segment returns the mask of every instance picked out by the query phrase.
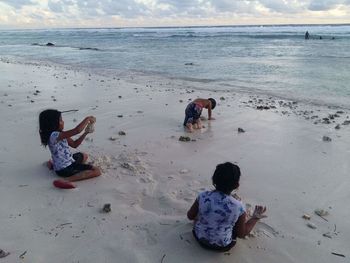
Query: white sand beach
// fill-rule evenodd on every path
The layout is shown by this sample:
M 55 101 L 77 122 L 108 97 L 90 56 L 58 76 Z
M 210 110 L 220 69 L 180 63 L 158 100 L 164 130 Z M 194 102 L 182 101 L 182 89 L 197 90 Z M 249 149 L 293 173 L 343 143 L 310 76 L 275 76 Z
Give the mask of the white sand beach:
M 3 59 L 0 63 L 0 106 L 1 132 L 0 155 L 0 249 L 10 253 L 6 258 L 0 258 L 0 262 L 56 263 L 137 262 L 153 263 L 198 262 L 267 262 L 271 263 L 308 262 L 349 262 L 350 226 L 349 202 L 350 198 L 350 139 L 349 110 L 311 105 L 261 95 L 224 91 L 207 91 L 210 83 L 188 82 L 181 80 L 110 72 L 103 75 L 56 65 L 7 63 Z M 259 204 L 267 206 L 267 218 L 258 223 L 251 236 L 240 240 L 230 252 L 219 253 L 203 250 L 191 235 L 192 225 L 185 214 L 200 191 L 212 188 L 211 177 L 216 165 L 227 161 L 236 162 L 242 170 L 241 184 L 237 193 L 244 203 L 252 206 Z M 79 111 L 63 114 L 66 129 L 72 128 L 87 115 L 94 115 L 97 119 L 94 132 L 77 150 L 88 153 L 103 172 L 101 177 L 77 183 L 78 188 L 71 190 L 56 189 L 51 183 L 58 177 L 43 165 L 50 157 L 49 150 L 41 146 L 38 131 L 38 114 L 48 108 Z M 186 103 L 198 97 L 213 97 L 219 102 L 213 113 L 216 120 L 204 121 L 205 129 L 189 134 L 184 132 L 182 125 Z M 110 202 L 112 211 L 108 213 L 101 213 L 102 206 Z M 318 208 L 330 213 L 322 218 L 313 212 Z M 188 142 L 179 141 L 179 136 L 189 136 L 192 140 Z M 311 215 L 311 220 L 302 219 L 303 214 Z M 267 105 L 268 109 L 258 110 L 257 106 Z M 312 223 L 317 229 L 308 228 L 307 223 Z M 238 128 L 243 128 L 246 132 L 238 134 Z M 331 137 L 331 141 L 324 141 L 323 136 Z M 119 131 L 124 131 L 127 135 L 118 135 Z

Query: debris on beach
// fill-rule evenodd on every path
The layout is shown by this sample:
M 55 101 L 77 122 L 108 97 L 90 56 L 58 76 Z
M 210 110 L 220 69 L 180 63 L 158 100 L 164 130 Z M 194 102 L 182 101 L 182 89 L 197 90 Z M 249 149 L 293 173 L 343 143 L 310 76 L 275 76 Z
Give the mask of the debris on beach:
M 5 250 L 0 249 L 0 258 L 4 258 L 8 256 L 10 253 L 8 252 L 3 251 Z
M 336 252 L 331 252 L 332 255 L 341 256 L 339 257 L 344 257 L 345 259 L 345 255 L 344 254 L 334 253 Z
M 104 204 L 104 205 L 101 212 L 107 213 L 111 212 L 111 204 L 109 203 L 108 203 Z
M 129 170 L 134 171 L 137 169 L 131 164 L 127 162 L 125 162 L 121 164 L 121 168 L 122 167 Z
M 182 169 L 181 171 L 180 169 L 180 174 L 185 174 L 189 172 L 189 170 L 187 169 Z
M 329 212 L 323 209 L 317 209 L 314 211 L 316 215 L 321 216 L 321 217 L 329 215 Z
M 187 142 L 191 141 L 191 138 L 187 136 L 180 136 L 179 139 L 179 141 Z
M 311 216 L 307 214 L 305 214 L 301 217 L 306 220 L 310 220 L 311 218 Z
M 110 139 L 109 140 L 113 141 L 117 140 L 117 137 L 112 136 L 108 138 Z
M 317 229 L 317 226 L 315 224 L 311 223 L 307 223 L 307 226 L 312 229 Z
M 331 138 L 327 136 L 323 136 L 322 140 L 325 142 L 329 142 L 333 140 Z
M 126 135 L 126 132 L 122 131 L 119 131 L 118 134 L 122 136 Z
M 224 97 L 220 97 L 220 100 L 225 100 L 225 98 Z
M 179 100 L 180 103 L 184 102 L 182 101 L 184 100 Z
M 328 238 L 332 239 L 332 237 L 330 233 L 324 233 L 323 236 Z
M 246 131 L 242 128 L 238 128 L 238 133 L 244 133 Z

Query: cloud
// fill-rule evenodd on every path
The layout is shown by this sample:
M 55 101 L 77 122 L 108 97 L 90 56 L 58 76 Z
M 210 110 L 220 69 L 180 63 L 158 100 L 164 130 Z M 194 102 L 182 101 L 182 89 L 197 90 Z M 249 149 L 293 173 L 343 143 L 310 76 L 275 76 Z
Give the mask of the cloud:
M 310 20 L 313 24 L 317 19 L 321 22 L 337 22 L 345 23 L 350 21 L 350 0 L 14 0 L 8 1 L 0 0 L 0 26 L 13 25 L 24 23 L 28 27 L 32 25 L 42 27 L 55 25 L 60 26 L 109 26 L 119 25 L 140 26 L 154 25 L 158 26 L 167 25 L 190 25 L 233 24 L 246 23 L 244 24 L 275 23 L 306 23 Z M 321 11 L 321 13 L 313 11 Z
M 343 0 L 312 0 L 309 6 L 308 7 L 309 10 L 314 11 L 326 11 L 330 10 L 339 5 L 348 5 L 350 4 L 350 0 L 345 1 Z
M 14 0 L 8 1 L 0 0 L 0 2 L 2 2 L 8 5 L 9 6 L 16 8 L 14 9 L 19 9 L 23 7 L 23 6 L 30 5 L 34 5 L 33 0 Z

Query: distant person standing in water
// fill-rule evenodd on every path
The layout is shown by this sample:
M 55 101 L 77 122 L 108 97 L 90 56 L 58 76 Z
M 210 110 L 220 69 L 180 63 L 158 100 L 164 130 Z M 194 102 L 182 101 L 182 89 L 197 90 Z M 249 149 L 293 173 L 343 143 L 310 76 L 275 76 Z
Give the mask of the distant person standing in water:
M 309 32 L 307 31 L 306 30 L 305 37 L 306 40 L 310 38 Z

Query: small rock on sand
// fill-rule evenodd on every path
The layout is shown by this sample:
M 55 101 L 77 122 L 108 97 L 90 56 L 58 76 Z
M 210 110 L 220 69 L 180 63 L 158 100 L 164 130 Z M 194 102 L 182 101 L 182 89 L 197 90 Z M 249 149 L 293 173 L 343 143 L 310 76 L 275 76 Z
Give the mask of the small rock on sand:
M 238 133 L 244 133 L 246 131 L 242 128 L 238 128 Z
M 107 213 L 111 212 L 111 204 L 110 203 L 106 203 L 106 205 L 105 203 L 102 209 L 102 212 Z
M 109 140 L 113 141 L 117 140 L 117 138 L 113 136 L 112 136 L 108 138 L 110 139 Z
M 312 229 L 317 229 L 317 226 L 312 223 L 307 223 L 307 226 Z
M 3 251 L 5 250 L 0 249 L 0 258 L 8 257 L 7 256 L 11 253 L 7 252 Z
M 305 214 L 301 217 L 306 220 L 310 220 L 311 218 L 311 216 L 307 214 Z
M 122 136 L 126 135 L 127 134 L 123 131 L 119 131 L 118 134 Z
M 191 138 L 187 136 L 180 136 L 179 139 L 179 141 L 187 142 L 191 141 Z
M 323 136 L 322 140 L 325 142 L 329 142 L 333 140 L 331 138 L 327 136 Z

